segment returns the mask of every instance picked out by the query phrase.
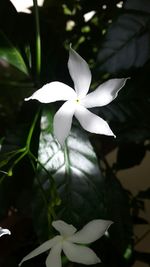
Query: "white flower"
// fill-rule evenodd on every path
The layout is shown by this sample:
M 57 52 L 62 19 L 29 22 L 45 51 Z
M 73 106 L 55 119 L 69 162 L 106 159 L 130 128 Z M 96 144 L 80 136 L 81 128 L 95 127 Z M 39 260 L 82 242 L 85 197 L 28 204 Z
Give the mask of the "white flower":
M 89 265 L 98 263 L 100 260 L 94 252 L 94 251 L 87 247 L 79 244 L 89 244 L 95 241 L 101 237 L 112 223 L 112 221 L 109 221 L 98 219 L 90 222 L 83 227 L 80 231 L 76 232 L 78 230 L 72 225 L 68 224 L 61 220 L 53 221 L 52 225 L 60 234 L 49 240 L 44 243 L 30 253 L 25 257 L 23 259 L 19 265 L 20 267 L 23 262 L 32 258 L 50 249 L 51 249 L 46 260 L 46 267 L 62 267 L 61 260 L 61 252 L 63 251 L 66 256 L 70 261 L 83 264 Z
M 119 90 L 124 86 L 127 79 L 123 78 L 119 79 L 111 79 L 98 86 L 98 88 L 91 93 L 87 94 L 91 83 L 91 73 L 87 63 L 84 59 L 71 48 L 70 47 L 70 52 L 68 64 L 68 68 L 71 76 L 74 83 L 75 90 L 63 83 L 57 81 L 49 83 L 45 85 L 40 89 L 35 92 L 31 97 L 24 99 L 26 100 L 35 99 L 43 103 L 48 103 L 63 100 L 63 101 L 67 100 L 57 112 L 54 117 L 54 134 L 57 139 L 62 146 L 65 140 L 69 134 L 71 127 L 73 115 L 77 118 L 83 128 L 88 131 L 93 133 L 109 135 L 110 136 L 114 136 L 114 135 L 106 121 L 89 111 L 87 108 L 100 107 L 108 104 L 117 97 Z
M 11 235 L 11 232 L 7 229 L 3 229 L 1 226 L 0 229 L 0 237 L 7 234 L 10 235 Z

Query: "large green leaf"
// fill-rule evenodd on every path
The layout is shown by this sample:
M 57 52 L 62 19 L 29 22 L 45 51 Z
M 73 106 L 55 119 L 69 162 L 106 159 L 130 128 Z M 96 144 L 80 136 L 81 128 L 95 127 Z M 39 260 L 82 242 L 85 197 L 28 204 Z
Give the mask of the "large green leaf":
M 20 71 L 27 75 L 28 75 L 28 71 L 24 61 L 19 51 L 20 50 L 17 50 L 4 34 L 0 30 L 0 66 L 1 66 L 5 67 L 6 71 L 9 67 L 13 67 L 17 68 Z
M 137 68 L 143 66 L 147 62 L 150 57 L 150 41 L 149 37 L 150 25 L 150 18 L 148 14 L 139 13 L 135 14 L 136 13 L 128 13 L 121 14 L 115 22 L 113 22 L 105 36 L 104 42 L 102 44 L 98 56 L 97 65 L 98 71 L 113 73 L 113 74 L 117 73 L 121 73 L 126 70 L 133 68 Z
M 110 216 L 111 219 L 114 223 L 110 229 L 109 233 L 110 233 L 111 244 L 112 248 L 111 247 L 110 255 L 107 251 L 107 257 L 108 257 L 109 254 L 109 259 L 107 258 L 105 262 L 110 263 L 106 266 L 110 266 L 112 261 L 117 264 L 112 265 L 114 266 L 126 266 L 128 265 L 123 265 L 123 260 L 125 260 L 124 255 L 129 247 L 132 247 L 133 242 L 132 237 L 133 239 L 133 234 L 132 223 L 133 225 L 131 214 L 130 216 L 129 196 L 127 192 L 122 186 L 120 182 L 117 178 L 113 173 L 113 172 L 109 170 L 105 181 L 105 188 L 103 192 L 104 194 L 104 203 L 106 210 L 107 216 Z M 114 257 L 115 253 L 117 257 L 115 260 Z M 117 263 L 121 260 L 121 265 Z M 131 254 L 128 259 L 128 261 L 131 256 Z M 107 246 L 106 249 L 107 250 Z
M 125 3 L 124 8 L 125 6 L 125 9 L 140 11 L 142 11 L 146 13 L 150 13 L 150 1 L 148 0 L 141 0 L 143 1 L 139 0 L 127 0 Z
M 39 150 L 39 160 L 54 178 L 59 195 L 61 199 L 61 203 L 59 203 L 56 195 L 52 188 L 52 182 L 46 171 L 39 166 L 37 177 L 34 184 L 35 192 L 33 202 L 33 216 L 37 233 L 41 240 L 46 240 L 50 231 L 49 230 L 50 226 L 48 222 L 50 209 L 53 205 L 55 207 L 56 219 L 60 218 L 74 225 L 79 229 L 81 227 L 87 222 L 96 218 L 105 218 L 113 220 L 115 222 L 111 230 L 112 243 L 116 252 L 122 257 L 129 244 L 131 243 L 132 227 L 127 194 L 118 181 L 108 173 L 107 175 L 107 179 L 102 176 L 98 164 L 96 156 L 85 132 L 75 128 L 71 131 L 63 150 L 54 138 L 52 134 L 52 122 L 53 118 L 49 109 L 45 109 L 42 116 L 41 123 L 41 130 Z M 44 198 L 49 199 L 47 204 Z M 45 195 L 43 198 L 43 190 Z M 56 201 L 54 201 L 55 195 L 56 197 Z
M 130 168 L 136 165 L 139 165 L 145 156 L 146 152 L 146 147 L 143 143 L 129 142 L 130 143 L 126 142 L 122 144 L 120 144 L 120 145 L 117 152 L 117 161 L 115 165 L 115 167 L 117 170 L 122 169 Z
M 39 150 L 39 160 L 54 178 L 59 195 L 61 199 L 61 204 L 56 210 L 57 218 L 60 218 L 72 223 L 77 226 L 81 226 L 92 219 L 96 218 L 100 218 L 104 215 L 102 213 L 103 207 L 103 195 L 100 193 L 102 189 L 104 180 L 99 168 L 96 156 L 85 132 L 74 128 L 70 134 L 63 150 L 51 134 L 52 126 L 51 122 L 52 120 L 51 114 L 49 110 L 45 110 L 42 116 L 41 123 L 41 130 Z M 44 202 L 39 192 L 39 184 L 36 185 L 36 195 L 34 209 L 35 215 L 36 213 L 35 208 L 39 213 L 39 207 L 42 211 L 36 220 L 36 223 L 39 229 L 40 229 L 43 222 L 45 226 L 45 221 L 47 214 L 44 213 L 49 211 L 45 207 Z M 51 183 L 45 170 L 40 168 L 38 175 L 38 178 L 44 189 L 49 201 L 52 201 L 52 196 Z
M 138 71 L 127 83 L 125 87 L 121 90 L 117 98 L 113 102 L 106 106 L 99 109 L 99 115 L 103 117 L 109 122 L 112 129 L 115 133 L 117 137 L 117 141 L 134 142 L 140 143 L 144 141 L 150 137 L 150 108 L 149 101 L 150 97 L 149 84 L 150 83 L 149 76 L 149 63 L 143 69 Z

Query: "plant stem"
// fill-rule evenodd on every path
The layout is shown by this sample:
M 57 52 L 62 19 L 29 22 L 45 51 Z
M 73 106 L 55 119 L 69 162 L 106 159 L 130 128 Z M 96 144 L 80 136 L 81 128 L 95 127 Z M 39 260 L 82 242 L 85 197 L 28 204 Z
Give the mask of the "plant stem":
M 70 160 L 68 155 L 68 151 L 67 146 L 65 141 L 64 152 L 65 164 L 66 168 L 66 172 L 69 177 L 70 175 Z
M 39 114 L 40 111 L 38 111 L 35 116 L 32 124 L 30 128 L 26 143 L 26 149 L 29 151 L 30 150 L 30 146 L 31 140 L 35 126 L 38 118 Z
M 37 0 L 33 0 L 34 7 L 35 17 L 36 34 L 36 69 L 37 81 L 39 81 L 41 70 L 41 44 L 40 29 L 39 16 L 38 5 Z

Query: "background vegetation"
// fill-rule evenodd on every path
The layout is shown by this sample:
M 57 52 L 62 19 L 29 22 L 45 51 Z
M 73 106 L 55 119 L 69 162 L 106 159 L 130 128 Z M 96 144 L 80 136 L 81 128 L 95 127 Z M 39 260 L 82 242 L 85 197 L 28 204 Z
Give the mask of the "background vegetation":
M 12 237 L 2 237 L 0 241 L 0 267 L 16 267 L 22 258 L 40 243 L 53 235 L 51 224 L 52 220 L 60 218 L 80 228 L 87 222 L 96 218 L 112 219 L 114 223 L 109 232 L 109 236 L 105 236 L 99 241 L 95 243 L 93 247 L 102 260 L 101 266 L 112 267 L 132 266 L 136 259 L 149 263 L 150 255 L 134 250 L 135 239 L 133 231 L 134 224 L 141 223 L 149 223 L 139 216 L 139 211 L 144 208 L 143 199 L 150 199 L 150 187 L 134 196 L 125 190 L 117 178 L 118 170 L 129 168 L 141 163 L 150 147 L 150 74 L 150 0 L 128 0 L 120 2 L 113 0 L 67 0 L 45 0 L 43 7 L 39 8 L 40 37 L 37 20 L 35 24 L 36 7 L 32 8 L 32 14 L 18 13 L 9 0 L 1 0 L 0 7 L 0 165 L 0 223 L 12 231 Z M 98 84 L 112 77 L 131 77 L 114 102 L 104 107 L 93 110 L 108 121 L 117 138 L 106 137 L 97 135 L 90 135 L 83 131 L 75 120 L 73 128 L 63 151 L 54 139 L 52 128 L 53 115 L 58 108 L 59 104 L 42 105 L 36 101 L 24 102 L 24 98 L 28 96 L 47 82 L 58 80 L 72 86 L 72 82 L 67 69 L 69 43 L 90 65 L 93 75 L 92 90 Z M 45 254 L 23 264 L 23 266 L 44 266 Z M 117 157 L 114 166 L 109 166 L 106 159 L 107 154 L 117 147 Z M 88 21 L 84 14 L 94 11 L 93 15 Z M 72 263 L 66 263 L 66 266 L 77 266 Z M 41 57 L 40 54 L 40 39 L 41 41 Z

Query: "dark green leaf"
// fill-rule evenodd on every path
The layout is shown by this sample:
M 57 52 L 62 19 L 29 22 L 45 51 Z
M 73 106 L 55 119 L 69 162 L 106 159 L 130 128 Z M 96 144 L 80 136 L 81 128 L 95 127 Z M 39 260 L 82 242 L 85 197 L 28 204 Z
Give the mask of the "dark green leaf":
M 143 66 L 147 62 L 150 57 L 150 48 L 149 27 L 149 23 L 150 19 L 148 15 L 126 13 L 119 16 L 117 20 L 112 24 L 105 36 L 105 39 L 101 46 L 100 51 L 98 55 L 97 65 L 98 71 L 107 72 L 115 74 L 117 72 L 121 73 L 123 71 L 128 70 L 131 68 L 137 68 Z
M 139 165 L 143 159 L 145 155 L 146 151 L 146 147 L 141 143 L 124 143 L 119 146 L 117 154 L 117 160 L 115 168 L 118 170 L 120 169 L 124 169 L 132 167 L 136 165 Z
M 148 0 L 141 0 L 143 1 L 139 0 L 127 0 L 125 3 L 124 8 L 127 9 L 131 10 L 142 11 L 148 13 L 150 13 L 150 1 Z
M 75 225 L 78 229 L 83 226 L 86 222 L 96 218 L 105 218 L 113 220 L 114 224 L 111 229 L 111 241 L 118 254 L 122 257 L 125 250 L 131 242 L 132 236 L 132 224 L 129 209 L 128 197 L 125 191 L 117 180 L 108 175 L 108 179 L 104 179 L 100 172 L 95 154 L 85 132 L 75 128 L 74 127 L 68 138 L 63 151 L 51 134 L 53 117 L 48 109 L 43 112 L 41 123 L 41 129 L 39 153 L 39 160 L 54 178 L 61 201 L 60 205 L 55 205 L 53 197 L 52 184 L 45 170 L 40 167 L 38 173 L 37 179 L 35 182 L 35 191 L 33 205 L 33 213 L 36 230 L 40 238 L 46 240 L 49 232 L 48 223 L 49 208 L 54 202 L 56 217 L 64 220 Z M 45 196 L 42 195 L 42 191 L 39 185 L 39 180 L 44 190 Z M 47 205 L 45 201 L 45 197 L 49 200 Z
M 12 66 L 16 68 L 20 71 L 27 75 L 28 75 L 28 71 L 24 61 L 20 53 L 7 38 L 0 30 L 0 66 L 4 68 L 8 69 L 9 65 L 11 68 Z
M 104 201 L 107 212 L 107 216 L 109 215 L 111 219 L 114 223 L 110 229 L 111 243 L 112 241 L 113 247 L 118 255 L 122 256 L 129 245 L 132 245 L 132 238 L 133 234 L 132 223 L 132 219 L 130 214 L 129 197 L 126 191 L 122 186 L 121 184 L 112 173 L 108 173 L 108 177 L 105 182 Z
M 103 185 L 104 179 L 99 169 L 96 156 L 91 145 L 88 140 L 86 133 L 74 128 L 69 136 L 63 150 L 53 137 L 51 133 L 52 127 L 51 121 L 53 120 L 49 110 L 47 110 L 42 114 L 41 125 L 41 130 L 39 152 L 39 160 L 49 172 L 53 175 L 61 201 L 61 205 L 56 209 L 57 217 L 72 223 L 78 227 L 95 218 L 102 218 L 103 203 L 102 201 L 103 197 L 100 193 Z M 36 208 L 38 212 L 42 207 L 42 211 L 36 219 L 36 223 L 40 229 L 44 222 L 48 214 L 44 214 L 46 211 L 43 200 L 39 195 L 39 191 L 37 187 L 34 209 Z M 42 185 L 49 200 L 52 201 L 51 183 L 47 174 L 44 170 L 41 169 L 38 176 Z M 41 229 L 42 232 L 45 229 Z
M 126 85 L 120 92 L 116 100 L 111 103 L 105 107 L 99 108 L 99 115 L 101 116 L 109 122 L 112 129 L 116 135 L 118 142 L 135 143 L 142 143 L 150 137 L 150 108 L 149 101 L 150 97 L 149 84 L 149 63 L 144 68 L 136 73 L 134 77 L 129 80 Z

